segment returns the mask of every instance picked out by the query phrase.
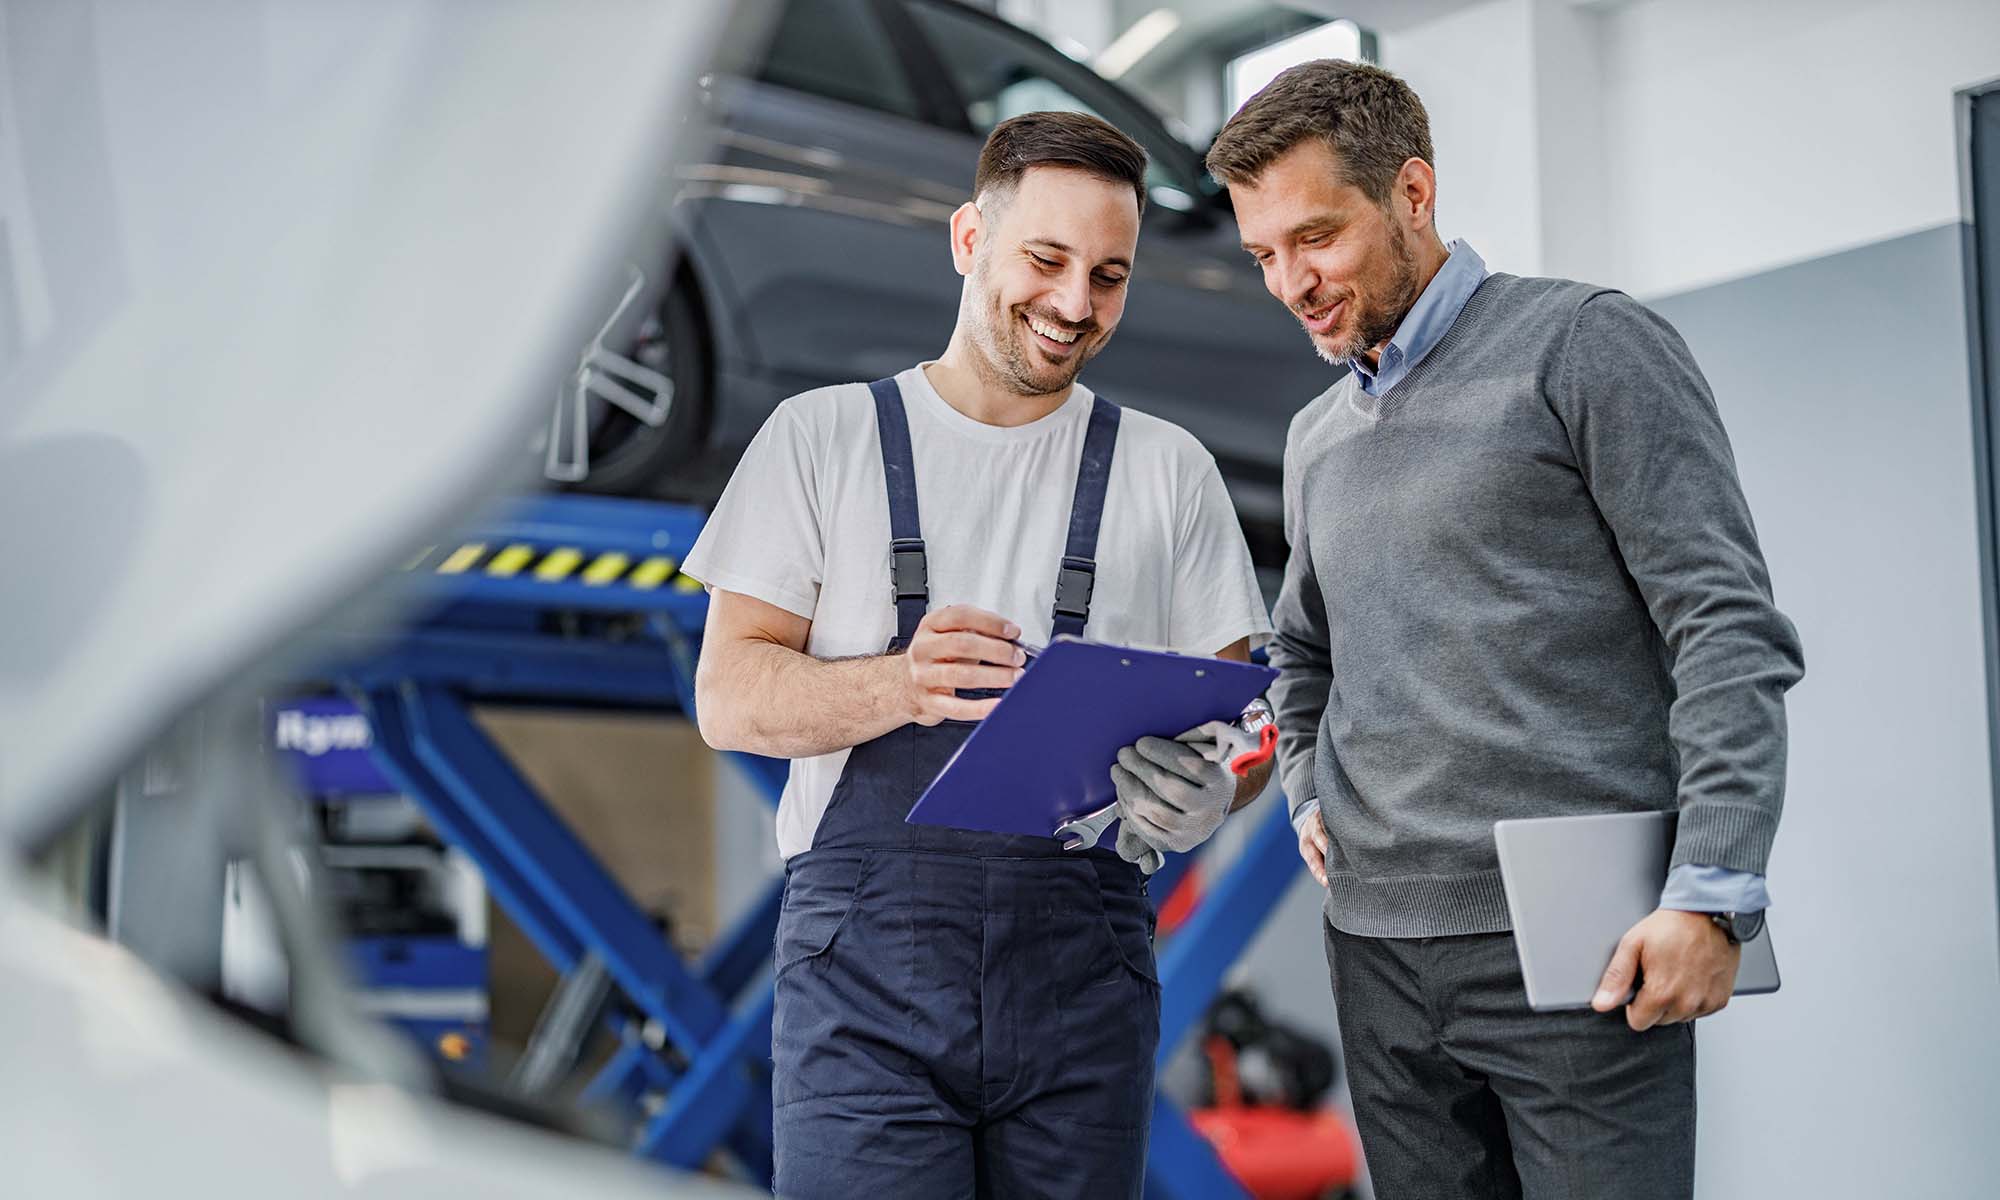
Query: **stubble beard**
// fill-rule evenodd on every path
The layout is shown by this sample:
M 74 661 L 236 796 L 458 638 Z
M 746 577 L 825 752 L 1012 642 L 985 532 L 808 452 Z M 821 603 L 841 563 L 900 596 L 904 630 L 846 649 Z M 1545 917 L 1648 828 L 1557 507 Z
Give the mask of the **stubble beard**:
M 974 298 L 972 330 L 977 370 L 990 381 L 1015 394 L 1026 396 L 1050 395 L 1070 388 L 1088 360 L 1100 350 L 1109 338 L 1096 340 L 1080 348 L 1066 363 L 1040 364 L 1043 370 L 1056 372 L 1054 379 L 1037 374 L 1037 365 L 1016 314 L 1003 305 L 996 290 L 989 288 L 988 261 L 983 255 L 976 259 L 971 279 Z M 1068 323 L 1044 314 L 1037 314 L 1062 327 Z
M 1388 284 L 1379 298 L 1362 297 L 1354 328 L 1356 332 L 1343 341 L 1333 342 L 1308 334 L 1316 352 L 1329 365 L 1341 365 L 1360 358 L 1365 352 L 1391 338 L 1415 303 L 1417 296 L 1415 255 L 1401 226 L 1392 226 L 1391 254 L 1393 265 Z M 1324 301 L 1309 300 L 1305 306 L 1309 309 L 1320 306 Z

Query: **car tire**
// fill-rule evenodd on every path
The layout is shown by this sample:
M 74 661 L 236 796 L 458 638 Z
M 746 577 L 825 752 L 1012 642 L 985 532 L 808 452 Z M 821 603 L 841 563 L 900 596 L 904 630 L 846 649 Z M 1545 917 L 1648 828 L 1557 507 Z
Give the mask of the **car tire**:
M 712 355 L 706 323 L 692 278 L 684 272 L 678 274 L 653 314 L 622 353 L 672 380 L 672 401 L 664 422 L 651 427 L 622 409 L 606 404 L 590 428 L 590 471 L 585 479 L 571 487 L 582 492 L 652 498 L 700 499 L 676 476 L 699 456 L 705 442 L 713 394 Z

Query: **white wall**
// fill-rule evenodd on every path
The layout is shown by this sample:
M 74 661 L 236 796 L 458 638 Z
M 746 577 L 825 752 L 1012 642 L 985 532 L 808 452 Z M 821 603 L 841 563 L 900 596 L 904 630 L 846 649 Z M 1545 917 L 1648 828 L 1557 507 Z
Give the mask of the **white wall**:
M 1439 178 L 1438 227 L 1444 238 L 1466 238 L 1494 269 L 1525 274 L 1541 272 L 1542 250 L 1534 80 L 1530 56 L 1529 0 L 1490 0 L 1425 25 L 1379 36 L 1380 64 L 1400 75 L 1418 91 L 1431 115 Z
M 1585 279 L 1611 279 L 1613 215 L 1607 202 L 1609 164 L 1606 116 L 1601 98 L 1604 90 L 1600 12 L 1565 0 L 1530 0 L 1528 30 L 1535 103 L 1535 153 L 1542 257 L 1539 269 L 1542 274 Z
M 1604 16 L 1605 121 L 1618 135 L 1609 139 L 1612 223 L 1626 232 L 1610 270 L 1623 286 L 1644 294 L 1663 294 L 1953 221 L 1959 217 L 1953 91 L 2000 74 L 2000 5 L 1986 0 L 1762 0 L 1754 5 L 1717 0 L 1651 0 Z
M 1559 0 L 1488 0 L 1432 22 L 1380 35 L 1380 61 L 1415 85 L 1430 111 L 1439 155 L 1442 233 L 1471 238 L 1500 270 L 1585 277 L 1647 297 L 1665 295 L 1954 221 L 1959 217 L 1953 95 L 1958 88 L 2000 75 L 2000 5 L 1986 0 L 1757 0 L 1648 0 L 1603 6 Z
M 1622 239 L 1611 270 L 1626 286 L 1646 294 L 1663 294 L 1953 221 L 1959 217 L 1953 100 L 1955 89 L 2000 75 L 2000 5 L 1987 0 L 1759 0 L 1650 0 L 1603 16 L 1606 122 L 1618 135 L 1609 140 L 1612 223 L 1633 235 Z

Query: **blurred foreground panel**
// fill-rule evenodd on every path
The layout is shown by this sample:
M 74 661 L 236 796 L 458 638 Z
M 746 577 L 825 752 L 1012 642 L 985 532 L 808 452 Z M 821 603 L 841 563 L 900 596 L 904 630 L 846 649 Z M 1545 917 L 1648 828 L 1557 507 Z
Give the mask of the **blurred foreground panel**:
M 410 0 L 390 4 L 0 0 L 0 837 L 40 838 L 169 716 L 387 569 L 479 498 L 532 475 L 529 445 L 559 382 L 629 284 L 625 261 L 658 262 L 666 234 L 654 198 L 661 173 L 694 136 L 682 118 L 720 31 L 726 4 L 613 0 L 566 4 Z
M 0 861 L 0 1060 L 8 1064 L 0 1092 L 0 1161 L 7 1165 L 6 1195 L 74 1200 L 242 1200 L 342 1198 L 396 1200 L 462 1196 L 491 1200 L 541 1200 L 585 1195 L 597 1200 L 717 1200 L 750 1194 L 721 1182 L 677 1175 L 632 1162 L 616 1152 L 459 1109 L 320 1066 L 172 987 L 120 947 L 78 931 L 45 912 L 4 861 Z

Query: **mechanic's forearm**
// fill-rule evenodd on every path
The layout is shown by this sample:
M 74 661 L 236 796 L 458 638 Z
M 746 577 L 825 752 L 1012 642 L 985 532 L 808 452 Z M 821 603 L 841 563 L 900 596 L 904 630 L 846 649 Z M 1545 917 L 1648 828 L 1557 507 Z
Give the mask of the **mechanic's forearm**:
M 915 716 L 909 697 L 909 667 L 901 654 L 826 661 L 770 642 L 745 638 L 725 647 L 705 647 L 697 673 L 697 707 L 702 737 L 714 749 L 748 752 L 778 758 L 804 758 L 853 747 L 909 723 Z

